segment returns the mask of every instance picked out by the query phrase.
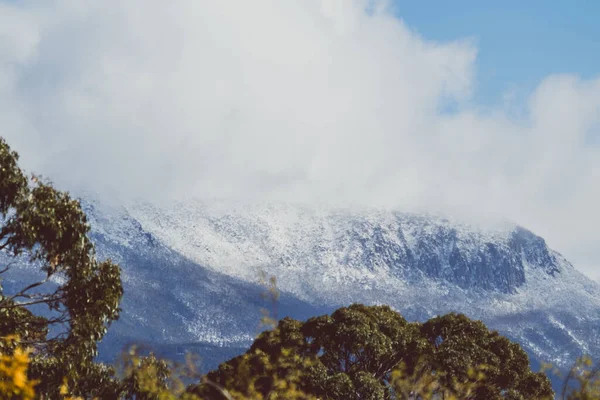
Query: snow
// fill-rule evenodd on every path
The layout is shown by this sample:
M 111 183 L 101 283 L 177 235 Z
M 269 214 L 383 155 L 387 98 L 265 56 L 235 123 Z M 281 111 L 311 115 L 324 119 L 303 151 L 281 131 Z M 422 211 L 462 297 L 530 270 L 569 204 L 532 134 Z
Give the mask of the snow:
M 391 305 L 409 319 L 424 320 L 438 314 L 457 311 L 482 320 L 491 327 L 519 342 L 538 360 L 549 361 L 560 367 L 568 366 L 576 356 L 586 353 L 600 359 L 600 286 L 579 273 L 563 256 L 547 247 L 541 238 L 513 224 L 503 222 L 486 225 L 430 214 L 411 214 L 368 209 L 359 210 L 333 209 L 285 204 L 246 204 L 187 200 L 163 208 L 143 201 L 111 207 L 87 197 L 82 203 L 89 219 L 100 257 L 113 259 L 122 265 L 125 286 L 124 315 L 111 329 L 105 347 L 121 343 L 120 338 L 176 343 L 202 342 L 224 347 L 248 345 L 257 332 L 262 308 L 260 278 L 262 273 L 277 276 L 277 286 L 283 293 L 279 314 L 302 318 L 354 302 Z

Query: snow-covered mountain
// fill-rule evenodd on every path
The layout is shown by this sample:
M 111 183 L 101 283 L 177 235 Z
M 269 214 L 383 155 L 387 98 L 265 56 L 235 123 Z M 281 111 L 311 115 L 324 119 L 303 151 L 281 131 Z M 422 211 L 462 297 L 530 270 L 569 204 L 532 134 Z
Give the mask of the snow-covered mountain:
M 544 240 L 524 228 L 507 223 L 496 223 L 490 228 L 434 216 L 367 210 L 346 210 L 274 204 L 248 205 L 188 201 L 161 208 L 142 202 L 112 208 L 96 201 L 83 200 L 83 206 L 89 217 L 99 256 L 111 258 L 122 265 L 125 290 L 122 317 L 110 330 L 102 345 L 103 355 L 113 354 L 129 342 L 142 342 L 173 352 L 199 350 L 209 367 L 248 346 L 258 331 L 262 308 L 271 306 L 261 295 L 265 290 L 260 277 L 276 275 L 282 295 L 276 310 L 278 317 L 289 315 L 300 319 L 323 313 L 353 302 L 390 304 L 407 318 L 422 320 L 451 311 L 463 312 L 521 343 L 534 359 L 565 367 L 577 356 L 586 352 L 600 359 L 600 286 L 580 273 L 558 253 L 548 248 Z

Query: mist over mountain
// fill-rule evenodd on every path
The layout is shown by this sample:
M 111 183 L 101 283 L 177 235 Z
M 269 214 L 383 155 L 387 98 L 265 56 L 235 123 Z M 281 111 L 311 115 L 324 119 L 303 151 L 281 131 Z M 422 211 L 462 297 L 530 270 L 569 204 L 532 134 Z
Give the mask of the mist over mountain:
M 337 206 L 347 200 L 361 205 L 459 211 L 469 214 L 506 216 L 538 233 L 590 276 L 598 276 L 600 253 L 598 249 L 600 156 L 599 138 L 600 80 L 589 58 L 598 52 L 576 45 L 583 39 L 595 44 L 595 20 L 589 21 L 590 31 L 564 37 L 539 15 L 552 9 L 518 3 L 483 12 L 490 5 L 464 6 L 488 23 L 472 26 L 460 17 L 461 7 L 421 5 L 429 29 L 410 19 L 410 5 L 388 0 L 316 0 L 288 3 L 265 0 L 250 3 L 233 0 L 210 3 L 185 0 L 169 6 L 140 0 L 111 4 L 52 0 L 40 8 L 33 3 L 7 2 L 0 3 L 0 100 L 3 135 L 21 155 L 23 168 L 49 177 L 63 189 L 89 188 L 110 197 L 116 194 L 155 200 L 189 195 L 294 201 L 325 201 Z M 492 105 L 480 102 L 489 74 L 499 79 L 491 95 L 499 100 Z M 498 21 L 497 12 L 529 31 L 527 35 L 505 30 Z M 505 75 L 518 72 L 528 75 L 527 82 L 515 83 Z M 482 29 L 496 27 L 496 40 L 489 41 Z M 563 3 L 560 18 L 576 8 Z M 461 27 L 438 37 L 452 23 Z M 582 53 L 568 58 L 562 54 L 577 49 Z M 514 58 L 513 46 L 521 47 L 521 57 Z M 575 23 L 570 28 L 581 29 L 587 25 Z M 535 18 L 524 18 L 526 8 Z M 501 56 L 501 46 L 511 50 Z M 533 28 L 542 20 L 544 29 Z M 535 69 L 525 61 L 539 63 Z M 569 61 L 571 67 L 555 64 Z
M 146 346 L 162 356 L 178 359 L 186 352 L 198 353 L 205 371 L 244 351 L 262 329 L 260 322 L 265 308 L 276 318 L 288 317 L 306 319 L 355 302 L 390 305 L 409 320 L 424 320 L 454 311 L 485 322 L 488 326 L 520 344 L 530 355 L 535 369 L 544 361 L 566 370 L 580 354 L 600 358 L 600 285 L 580 273 L 559 253 L 549 248 L 543 239 L 523 227 L 503 221 L 485 225 L 437 215 L 395 212 L 372 209 L 348 209 L 268 203 L 258 204 L 211 203 L 194 200 L 159 206 L 144 202 L 109 204 L 88 196 L 81 200 L 91 226 L 91 235 L 101 259 L 109 258 L 121 265 L 124 293 L 121 316 L 100 344 L 100 360 L 110 361 L 131 344 Z M 3 282 L 4 290 L 10 290 L 40 271 L 22 259 L 18 268 L 13 269 Z M 281 296 L 275 305 L 263 296 L 267 290 L 264 279 L 275 275 Z
M 145 342 L 170 352 L 194 349 L 205 355 L 206 366 L 212 366 L 249 345 L 259 329 L 262 308 L 273 307 L 260 295 L 266 291 L 260 276 L 275 276 L 282 295 L 276 309 L 277 317 L 290 316 L 303 319 L 355 302 L 392 305 L 410 320 L 423 320 L 455 310 L 484 321 L 487 325 L 521 344 L 536 362 L 546 361 L 564 368 L 582 353 L 600 357 L 600 286 L 579 272 L 561 255 L 547 246 L 544 239 L 522 227 L 505 222 L 487 228 L 437 216 L 373 210 L 328 209 L 281 204 L 237 205 L 187 201 L 164 208 L 141 202 L 114 207 L 88 199 L 83 206 L 90 219 L 92 233 L 100 257 L 110 257 L 122 266 L 125 289 L 122 317 L 110 330 L 102 345 L 103 354 L 108 357 L 130 342 Z

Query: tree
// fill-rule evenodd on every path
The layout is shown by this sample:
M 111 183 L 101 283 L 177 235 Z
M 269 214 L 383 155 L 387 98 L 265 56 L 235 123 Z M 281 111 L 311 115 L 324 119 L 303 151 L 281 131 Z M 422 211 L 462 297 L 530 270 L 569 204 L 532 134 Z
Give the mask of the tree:
M 244 393 L 242 381 L 236 379 L 242 364 L 256 380 L 255 388 L 264 395 L 272 391 L 275 378 L 284 378 L 294 371 L 301 371 L 298 388 L 307 394 L 326 399 L 390 399 L 401 395 L 400 388 L 406 388 L 407 379 L 416 376 L 421 385 L 425 381 L 432 397 L 443 393 L 461 398 L 486 399 L 539 399 L 550 398 L 554 395 L 546 375 L 530 372 L 528 356 L 520 347 L 493 331 L 489 331 L 481 321 L 474 321 L 461 314 L 451 314 L 433 319 L 423 324 L 407 322 L 400 314 L 385 306 L 367 306 L 355 304 L 336 310 L 331 316 L 325 315 L 302 322 L 287 318 L 280 321 L 276 329 L 264 332 L 259 336 L 247 353 L 224 363 L 215 371 L 208 374 L 207 379 L 228 390 Z M 188 389 L 204 398 L 215 399 L 224 398 L 209 385 L 201 384 Z M 282 357 L 290 352 L 298 357 L 298 362 L 269 372 L 266 366 L 279 365 Z M 436 398 L 423 395 L 419 398 Z
M 119 267 L 110 261 L 97 262 L 93 245 L 88 237 L 89 225 L 78 201 L 36 176 L 27 177 L 18 165 L 18 154 L 10 149 L 4 139 L 0 138 L 0 214 L 2 221 L 0 232 L 0 248 L 12 261 L 0 267 L 0 279 L 13 272 L 17 262 L 26 261 L 39 267 L 41 277 L 17 289 L 5 290 L 0 284 L 0 337 L 19 337 L 16 341 L 0 340 L 0 352 L 6 355 L 17 348 L 32 348 L 29 376 L 39 382 L 36 388 L 38 394 L 55 398 L 64 380 L 74 393 L 94 394 L 98 389 L 111 381 L 111 370 L 92 361 L 97 353 L 97 343 L 104 335 L 110 323 L 118 318 L 122 287 Z
M 475 366 L 483 366 L 485 373 L 485 384 L 478 387 L 476 391 L 476 399 L 510 399 L 549 398 L 553 395 L 550 382 L 546 375 L 542 373 L 534 373 L 530 370 L 528 357 L 524 350 L 516 343 L 512 342 L 495 331 L 491 331 L 480 321 L 472 320 L 462 314 L 451 313 L 446 315 L 434 318 L 421 325 L 421 334 L 429 344 L 430 358 L 433 369 L 446 372 L 441 378 L 443 384 L 448 386 L 453 384 L 453 380 L 464 381 L 469 376 L 469 368 Z

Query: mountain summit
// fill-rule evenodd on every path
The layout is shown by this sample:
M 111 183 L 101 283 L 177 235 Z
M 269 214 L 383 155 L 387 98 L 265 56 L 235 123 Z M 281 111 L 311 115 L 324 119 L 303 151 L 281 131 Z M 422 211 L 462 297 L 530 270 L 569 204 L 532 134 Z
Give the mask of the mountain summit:
M 365 210 L 361 211 L 310 208 L 285 205 L 244 206 L 227 208 L 210 206 L 200 202 L 187 202 L 165 210 L 146 205 L 133 206 L 130 211 L 144 227 L 169 247 L 199 263 L 230 275 L 252 280 L 256 278 L 256 269 L 264 269 L 280 278 L 281 288 L 303 297 L 315 299 L 306 292 L 309 288 L 325 295 L 336 288 L 363 282 L 368 285 L 401 284 L 420 278 L 461 288 L 515 294 L 527 281 L 526 273 L 528 269 L 540 270 L 551 276 L 573 268 L 561 255 L 549 249 L 543 239 L 521 227 L 506 223 L 495 224 L 493 229 L 479 227 L 437 216 Z

